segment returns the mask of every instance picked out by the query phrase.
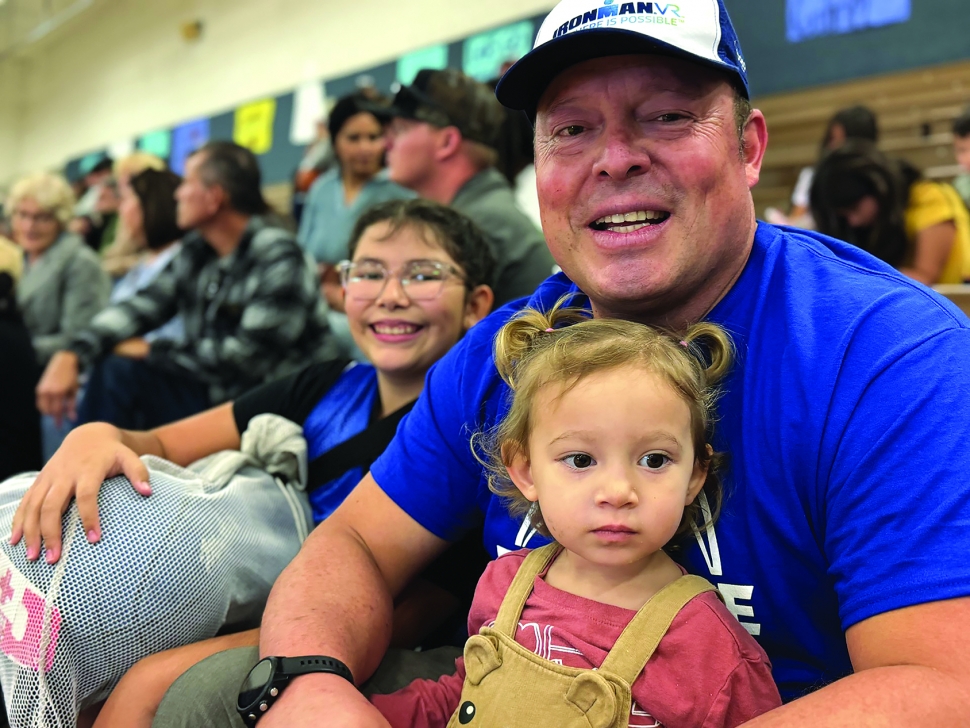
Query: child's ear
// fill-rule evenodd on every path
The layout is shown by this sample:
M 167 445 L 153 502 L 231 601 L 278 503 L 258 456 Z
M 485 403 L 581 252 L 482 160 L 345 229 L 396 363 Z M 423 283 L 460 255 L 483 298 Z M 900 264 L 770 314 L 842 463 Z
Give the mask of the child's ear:
M 526 454 L 520 451 L 509 457 L 503 457 L 508 474 L 514 484 L 527 500 L 535 503 L 538 499 L 531 471 L 531 464 Z
M 703 488 L 708 476 L 710 459 L 713 454 L 713 448 L 707 443 L 706 448 L 708 457 L 707 460 L 708 464 L 701 463 L 700 459 L 695 458 L 694 466 L 689 485 L 685 505 L 690 505 Z

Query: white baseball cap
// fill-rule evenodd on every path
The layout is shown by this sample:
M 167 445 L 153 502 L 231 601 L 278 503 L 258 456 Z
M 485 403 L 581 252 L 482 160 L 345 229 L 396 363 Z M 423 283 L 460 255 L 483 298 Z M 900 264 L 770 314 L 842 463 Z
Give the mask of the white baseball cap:
M 720 69 L 733 76 L 740 91 L 749 96 L 746 68 L 738 39 L 722 0 L 678 0 L 674 2 L 623 2 L 619 0 L 562 0 L 549 14 L 541 25 L 532 50 L 511 67 L 497 85 L 496 94 L 500 102 L 511 109 L 524 110 L 533 118 L 541 95 L 556 76 L 570 66 L 598 57 L 648 53 L 660 53 L 684 58 Z

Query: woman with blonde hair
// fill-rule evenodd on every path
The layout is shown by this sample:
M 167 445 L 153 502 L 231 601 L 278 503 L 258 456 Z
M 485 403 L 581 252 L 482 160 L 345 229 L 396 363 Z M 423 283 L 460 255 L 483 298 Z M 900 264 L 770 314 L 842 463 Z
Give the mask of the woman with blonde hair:
M 66 180 L 58 175 L 42 172 L 24 177 L 13 186 L 7 204 L 10 210 L 14 240 L 24 252 L 24 271 L 17 289 L 17 302 L 30 335 L 39 364 L 45 365 L 55 352 L 65 348 L 73 334 L 85 326 L 106 305 L 110 291 L 110 280 L 102 270 L 97 256 L 80 237 L 67 230 L 74 204 L 74 196 Z M 62 423 L 44 418 L 45 455 L 52 454 L 66 432 Z

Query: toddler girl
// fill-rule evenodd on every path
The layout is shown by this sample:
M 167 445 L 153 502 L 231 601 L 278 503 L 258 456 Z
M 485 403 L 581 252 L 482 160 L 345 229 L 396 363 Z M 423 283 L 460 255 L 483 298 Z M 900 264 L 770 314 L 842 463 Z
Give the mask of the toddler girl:
M 694 324 L 682 338 L 630 322 L 592 319 L 561 301 L 548 315 L 531 309 L 509 322 L 496 337 L 496 366 L 514 394 L 510 410 L 493 436 L 482 438 L 492 491 L 507 499 L 513 514 L 530 515 L 533 525 L 555 542 L 538 550 L 512 552 L 491 563 L 480 580 L 469 617 L 469 637 L 456 673 L 434 682 L 420 680 L 393 694 L 371 698 L 393 726 L 588 727 L 664 726 L 671 728 L 736 726 L 781 704 L 765 653 L 723 605 L 711 583 L 683 572 L 664 549 L 717 513 L 720 497 L 717 456 L 708 443 L 716 384 L 730 367 L 732 348 L 725 331 L 711 324 Z M 696 498 L 703 490 L 710 508 L 702 511 Z

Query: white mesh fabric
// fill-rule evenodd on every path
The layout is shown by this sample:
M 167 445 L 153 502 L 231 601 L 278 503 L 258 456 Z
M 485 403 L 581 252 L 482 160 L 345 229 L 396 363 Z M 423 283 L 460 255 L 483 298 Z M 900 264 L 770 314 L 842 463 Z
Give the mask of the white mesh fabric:
M 138 495 L 124 477 L 106 480 L 99 499 L 103 538 L 99 544 L 88 544 L 74 504 L 65 515 L 63 556 L 55 566 L 25 560 L 25 546 L 11 547 L 8 543 L 13 514 L 34 475 L 18 476 L 0 485 L 0 677 L 11 728 L 74 727 L 79 710 L 104 699 L 129 667 L 149 654 L 214 636 L 221 627 L 257 617 L 277 576 L 298 551 L 308 529 L 309 513 L 305 497 L 262 470 L 246 465 L 224 483 L 146 455 L 153 495 L 147 498 Z

